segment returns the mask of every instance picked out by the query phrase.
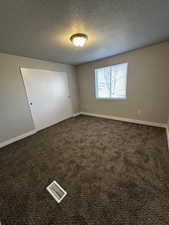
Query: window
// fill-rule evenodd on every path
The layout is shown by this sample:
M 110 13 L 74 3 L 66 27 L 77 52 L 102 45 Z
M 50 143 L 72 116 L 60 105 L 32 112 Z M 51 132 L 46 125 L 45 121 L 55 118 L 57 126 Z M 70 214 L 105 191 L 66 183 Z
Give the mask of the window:
M 127 76 L 127 73 L 128 63 L 122 63 L 124 64 L 119 64 L 107 67 L 95 69 L 95 78 L 96 98 L 105 99 L 125 99 L 126 97 Z

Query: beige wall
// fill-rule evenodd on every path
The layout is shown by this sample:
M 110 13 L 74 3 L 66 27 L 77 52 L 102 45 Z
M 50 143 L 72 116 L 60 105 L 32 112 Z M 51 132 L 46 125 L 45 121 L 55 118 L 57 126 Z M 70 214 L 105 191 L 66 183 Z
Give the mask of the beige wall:
M 129 53 L 107 58 L 89 63 L 84 64 L 77 66 L 78 81 L 80 93 L 80 111 L 98 114 L 102 114 L 107 115 L 147 121 L 154 122 L 166 123 L 168 118 L 169 110 L 169 42 L 165 42 L 160 44 L 145 48 L 136 50 Z M 128 62 L 128 77 L 127 96 L 127 100 L 99 100 L 95 98 L 94 72 L 95 68 L 113 65 L 114 64 L 121 63 L 123 62 Z
M 27 101 L 26 94 L 22 78 L 19 67 L 24 67 L 40 69 L 54 70 L 58 71 L 67 72 L 68 74 L 70 90 L 73 104 L 73 109 L 74 113 L 79 112 L 78 103 L 78 97 L 76 83 L 76 78 L 75 71 L 73 66 L 50 62 L 32 59 L 30 58 L 15 56 L 14 55 L 0 54 L 0 143 L 7 140 L 18 136 L 28 132 L 34 129 L 34 127 L 29 107 Z

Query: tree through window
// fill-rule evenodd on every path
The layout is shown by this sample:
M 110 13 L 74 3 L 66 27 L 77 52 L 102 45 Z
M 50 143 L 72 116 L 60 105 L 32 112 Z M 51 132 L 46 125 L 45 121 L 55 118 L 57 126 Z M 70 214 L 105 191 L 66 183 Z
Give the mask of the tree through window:
M 111 99 L 111 98 L 124 99 L 126 98 L 126 93 L 127 79 L 127 75 L 128 63 L 122 63 L 124 64 L 119 64 L 107 67 L 95 69 L 95 80 L 96 98 L 102 98 L 102 99 L 106 98 Z

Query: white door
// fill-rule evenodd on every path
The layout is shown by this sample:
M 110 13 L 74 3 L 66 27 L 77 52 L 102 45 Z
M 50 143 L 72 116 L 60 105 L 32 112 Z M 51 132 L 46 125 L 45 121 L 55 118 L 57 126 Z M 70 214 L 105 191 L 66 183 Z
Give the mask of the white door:
M 70 96 L 69 91 L 67 74 L 64 72 L 57 72 L 53 71 L 41 70 L 25 68 L 21 68 L 21 71 L 23 78 L 25 86 L 30 107 L 32 115 L 36 130 L 40 130 L 50 126 L 59 122 L 72 116 L 72 105 Z

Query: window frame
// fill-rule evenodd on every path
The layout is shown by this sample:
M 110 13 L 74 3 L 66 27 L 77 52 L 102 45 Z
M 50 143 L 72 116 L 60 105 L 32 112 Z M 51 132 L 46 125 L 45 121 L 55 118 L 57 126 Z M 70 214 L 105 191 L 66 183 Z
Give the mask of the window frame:
M 98 67 L 94 69 L 95 77 L 95 83 L 94 81 L 95 87 L 95 96 L 97 100 L 126 100 L 127 98 L 127 94 L 128 78 L 128 62 L 122 62 L 120 63 L 114 64 L 109 66 L 99 67 Z M 98 87 L 97 83 L 98 85 L 97 81 L 96 70 L 105 68 L 110 67 L 117 66 L 115 65 L 120 65 L 122 64 L 127 64 L 127 71 L 126 78 L 125 87 L 126 93 L 125 97 L 98 97 L 98 92 L 97 88 L 98 90 L 97 86 Z

